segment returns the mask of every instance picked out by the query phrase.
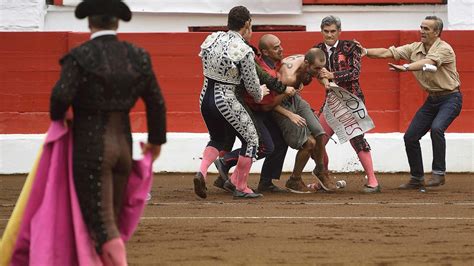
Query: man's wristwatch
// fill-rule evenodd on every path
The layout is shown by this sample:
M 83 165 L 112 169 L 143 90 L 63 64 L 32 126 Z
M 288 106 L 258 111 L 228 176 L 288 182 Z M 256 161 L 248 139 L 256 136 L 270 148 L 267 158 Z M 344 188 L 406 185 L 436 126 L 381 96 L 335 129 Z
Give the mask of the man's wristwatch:
M 409 70 L 409 64 L 404 64 L 402 65 L 406 72 L 407 71 Z

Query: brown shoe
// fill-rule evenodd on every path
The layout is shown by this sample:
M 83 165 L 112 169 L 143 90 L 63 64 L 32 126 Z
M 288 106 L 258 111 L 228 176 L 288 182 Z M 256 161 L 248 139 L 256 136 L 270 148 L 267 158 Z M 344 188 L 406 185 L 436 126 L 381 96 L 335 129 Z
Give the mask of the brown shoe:
M 445 176 L 443 175 L 432 174 L 431 178 L 427 181 L 426 186 L 429 187 L 433 187 L 443 185 L 445 184 Z
M 414 178 L 410 178 L 409 182 L 401 185 L 400 184 L 399 189 L 406 190 L 413 190 L 424 189 L 425 186 L 424 181 L 420 181 L 420 180 Z
M 296 177 L 290 176 L 285 185 L 285 186 L 290 192 L 297 193 L 310 193 L 315 191 L 310 189 L 305 185 L 301 177 Z
M 336 185 L 334 179 L 330 178 L 328 172 L 329 171 L 316 171 L 316 167 L 315 169 L 312 173 L 314 177 L 316 177 L 317 182 L 318 182 L 323 190 L 328 191 L 332 191 L 336 189 Z
M 195 194 L 201 198 L 206 198 L 207 196 L 207 189 L 206 185 L 205 180 L 201 172 L 198 172 L 194 178 L 193 180 L 194 184 L 194 188 Z

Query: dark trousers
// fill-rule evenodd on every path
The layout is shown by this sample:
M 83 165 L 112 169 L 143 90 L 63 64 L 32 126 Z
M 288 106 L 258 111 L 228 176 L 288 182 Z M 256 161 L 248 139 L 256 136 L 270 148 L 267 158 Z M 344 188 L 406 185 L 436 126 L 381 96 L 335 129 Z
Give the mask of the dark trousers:
M 270 183 L 272 179 L 279 179 L 281 175 L 284 161 L 288 148 L 288 146 L 284 139 L 280 129 L 273 119 L 272 115 L 268 112 L 268 116 L 264 123 L 270 133 L 273 142 L 274 148 L 273 152 L 266 157 L 262 167 L 260 182 L 265 183 Z
M 260 134 L 259 147 L 257 154 L 257 159 L 265 158 L 262 168 L 260 182 L 270 183 L 272 179 L 279 179 L 281 174 L 284 160 L 287 152 L 288 146 L 284 140 L 281 131 L 278 126 L 273 120 L 271 112 L 254 112 L 255 124 Z M 224 160 L 227 167 L 230 168 L 236 165 L 240 151 L 240 148 L 228 153 L 224 156 Z M 228 147 L 232 145 L 235 139 L 232 135 L 228 135 L 226 145 Z
M 255 125 L 259 133 L 259 146 L 257 152 L 257 159 L 260 159 L 264 158 L 273 152 L 274 146 L 271 134 L 265 125 L 265 121 L 269 115 L 265 112 L 253 112 Z M 237 163 L 238 158 L 241 153 L 241 147 L 228 153 L 224 155 L 224 160 L 226 164 L 229 168 L 235 166 Z M 232 147 L 235 140 L 235 133 L 227 130 L 226 143 L 224 144 L 224 148 Z
M 431 136 L 433 155 L 432 170 L 433 174 L 444 175 L 446 170 L 446 164 L 445 160 L 446 152 L 446 143 L 444 133 L 449 126 L 460 113 L 462 106 L 462 95 L 459 91 L 443 96 L 428 96 L 425 102 L 417 112 L 410 124 L 404 136 L 404 140 L 409 164 L 411 176 L 416 179 L 424 180 L 424 173 L 421 149 L 419 140 L 429 131 L 431 131 Z

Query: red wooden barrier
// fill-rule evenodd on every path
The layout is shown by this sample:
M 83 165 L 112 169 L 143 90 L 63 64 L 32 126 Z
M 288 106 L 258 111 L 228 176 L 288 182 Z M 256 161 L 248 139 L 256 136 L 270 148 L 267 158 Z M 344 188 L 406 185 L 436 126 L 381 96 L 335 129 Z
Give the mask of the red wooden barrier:
M 87 40 L 88 34 L 57 32 L 0 32 L 0 134 L 25 133 L 44 133 L 50 120 L 48 114 L 50 92 L 59 75 L 60 68 L 58 62 L 59 58 L 71 48 Z M 166 100 L 168 112 L 168 127 L 170 132 L 207 132 L 198 109 L 198 100 L 203 78 L 200 60 L 198 56 L 200 44 L 207 34 L 203 33 L 130 33 L 120 35 L 121 39 L 129 41 L 147 49 L 151 54 L 155 70 Z M 403 132 L 426 96 L 410 73 L 396 73 L 388 71 L 387 63 L 392 60 L 375 60 L 364 58 L 362 62 L 361 85 L 366 97 L 367 106 L 377 126 L 372 132 Z M 474 31 L 444 31 L 442 37 L 452 45 L 457 55 L 457 65 L 461 78 L 461 89 L 464 95 L 463 111 L 450 128 L 449 132 L 474 132 L 474 74 L 474 66 L 472 62 L 474 58 Z M 413 42 L 419 39 L 416 31 L 364 31 L 362 32 L 343 32 L 341 37 L 345 39 L 357 38 L 365 47 L 385 47 Z M 322 40 L 320 32 L 279 32 L 275 34 L 281 38 L 286 55 L 302 53 Z M 324 98 L 324 92 L 320 85 L 315 82 L 303 90 L 303 95 L 315 109 L 319 109 Z M 147 131 L 143 105 L 140 101 L 132 112 L 132 126 L 134 131 L 139 132 Z M 263 33 L 255 33 L 253 39 L 255 43 Z

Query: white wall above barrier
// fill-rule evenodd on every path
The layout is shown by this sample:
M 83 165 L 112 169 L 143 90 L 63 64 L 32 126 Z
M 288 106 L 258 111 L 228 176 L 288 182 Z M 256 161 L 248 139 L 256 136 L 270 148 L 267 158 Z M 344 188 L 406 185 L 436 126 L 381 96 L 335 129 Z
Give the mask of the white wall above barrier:
M 46 13 L 46 0 L 25 0 L 21 1 L 5 0 L 0 0 L 0 31 L 33 31 L 42 30 L 44 27 L 44 20 Z
M 247 7 L 252 14 L 300 14 L 302 11 L 302 0 L 217 0 L 162 0 L 158 1 L 154 0 L 125 0 L 125 1 L 132 11 L 139 12 L 170 13 L 197 13 L 220 14 L 227 14 L 232 7 L 241 5 Z M 62 5 L 69 6 L 75 6 L 82 1 L 78 0 L 64 0 Z
M 464 30 L 474 30 L 474 0 L 448 0 L 448 25 L 449 29 Z
M 204 133 L 167 133 L 168 142 L 163 147 L 159 158 L 154 165 L 154 172 L 195 172 L 199 166 L 203 150 L 209 139 L 209 135 Z M 25 173 L 29 172 L 44 138 L 44 134 L 5 134 L 0 136 L 0 174 Z M 365 135 L 372 149 L 374 168 L 375 172 L 408 172 L 409 170 L 402 133 L 370 133 Z M 474 172 L 474 133 L 446 133 L 447 150 L 446 155 L 447 172 Z M 329 155 L 329 170 L 337 172 L 346 172 L 363 171 L 356 154 L 349 143 L 342 144 L 336 143 L 337 137 L 335 141 L 330 140 L 326 148 Z M 426 172 L 431 172 L 432 151 L 429 133 L 421 140 L 424 168 Z M 290 172 L 294 165 L 296 150 L 289 149 L 283 167 L 283 172 Z M 147 133 L 134 133 L 134 158 L 140 157 L 139 142 L 147 140 Z M 262 167 L 263 159 L 253 164 L 251 172 L 259 173 Z M 315 163 L 310 159 L 305 168 L 306 173 L 314 169 Z M 210 172 L 216 172 L 215 168 L 211 165 Z M 235 147 L 240 147 L 241 142 L 237 141 Z
M 426 15 L 436 15 L 444 20 L 446 29 L 450 29 L 447 23 L 447 5 L 409 5 L 387 6 L 333 6 L 320 5 L 316 6 L 304 6 L 301 14 L 297 15 L 289 14 L 253 14 L 252 21 L 254 25 L 305 25 L 307 31 L 320 31 L 320 22 L 326 15 L 338 15 L 343 22 L 343 31 L 378 30 L 419 30 L 419 24 Z M 188 26 L 224 26 L 227 22 L 227 15 L 223 13 L 156 13 L 135 11 L 132 20 L 126 23 L 120 23 L 119 32 L 188 32 Z M 74 17 L 74 6 L 49 6 L 45 19 L 44 31 L 71 31 L 88 32 L 87 20 L 79 20 Z
M 470 23 L 473 15 L 473 0 L 466 1 L 462 8 L 450 3 L 463 0 L 450 0 L 448 5 L 342 5 L 306 5 L 301 7 L 301 0 L 272 0 L 260 1 L 246 0 L 256 6 L 251 8 L 253 24 L 258 25 L 305 25 L 307 31 L 319 31 L 320 20 L 328 15 L 337 15 L 343 20 L 343 31 L 366 30 L 417 30 L 420 22 L 426 15 L 435 15 L 441 17 L 445 23 L 445 29 L 474 29 L 474 23 Z M 171 12 L 165 11 L 153 11 L 146 5 L 151 4 L 156 5 L 160 4 L 161 8 L 168 8 L 171 4 L 164 4 L 165 2 L 176 3 L 185 1 L 173 0 L 160 1 L 148 0 L 134 0 L 129 2 L 134 13 L 132 21 L 128 23 L 120 23 L 119 32 L 187 32 L 189 26 L 207 26 L 226 25 L 226 14 L 233 5 L 227 2 L 237 2 L 241 4 L 246 1 L 209 1 L 216 4 L 221 4 L 226 7 L 209 12 L 207 8 L 203 11 L 199 11 L 202 7 L 195 9 L 190 5 L 188 11 Z M 5 31 L 71 31 L 88 32 L 87 20 L 79 20 L 74 17 L 74 9 L 79 0 L 65 0 L 66 6 L 46 5 L 44 0 L 13 1 L 1 0 L 2 5 L 0 9 L 0 30 Z M 282 5 L 274 4 L 281 1 L 287 4 Z M 273 4 L 263 5 L 265 1 Z M 278 13 L 280 9 L 284 9 L 283 13 Z M 197 2 L 188 0 L 192 3 Z

